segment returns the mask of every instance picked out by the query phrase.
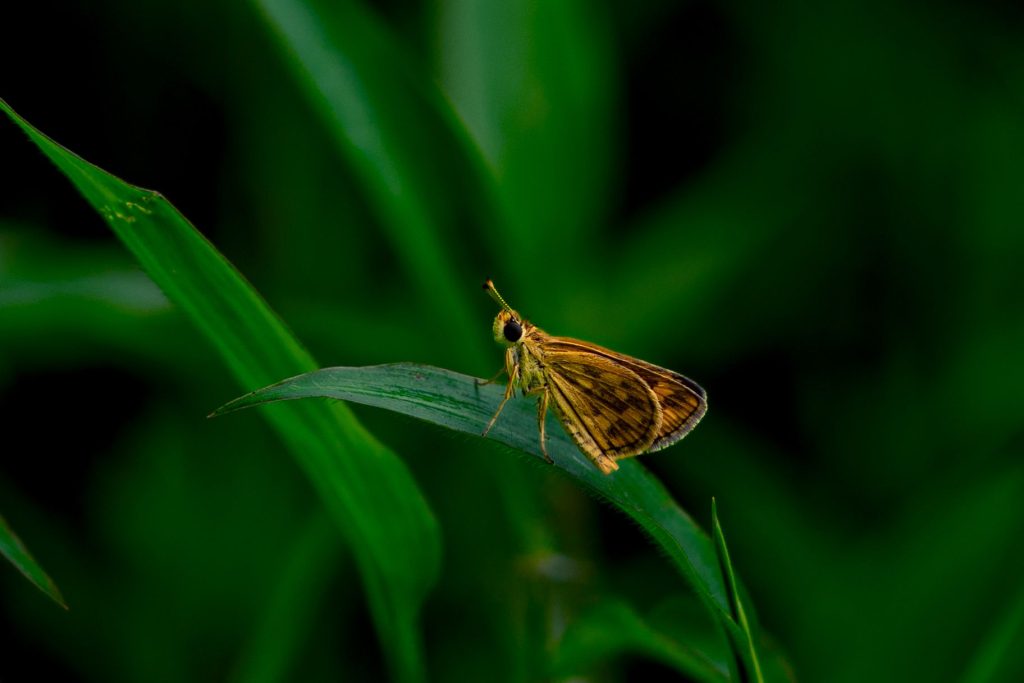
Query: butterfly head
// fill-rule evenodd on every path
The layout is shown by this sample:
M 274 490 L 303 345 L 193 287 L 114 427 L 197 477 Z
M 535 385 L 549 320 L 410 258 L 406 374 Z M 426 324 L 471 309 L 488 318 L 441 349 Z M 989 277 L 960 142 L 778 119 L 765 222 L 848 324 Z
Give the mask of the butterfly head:
M 514 311 L 501 310 L 495 318 L 493 325 L 493 331 L 495 339 L 499 344 L 506 346 L 510 346 L 521 341 L 524 335 L 524 324 Z
M 495 340 L 502 346 L 511 346 L 522 341 L 532 327 L 518 313 L 511 309 L 495 288 L 492 282 L 489 278 L 482 286 L 489 294 L 502 308 L 495 318 L 493 325 L 493 332 Z

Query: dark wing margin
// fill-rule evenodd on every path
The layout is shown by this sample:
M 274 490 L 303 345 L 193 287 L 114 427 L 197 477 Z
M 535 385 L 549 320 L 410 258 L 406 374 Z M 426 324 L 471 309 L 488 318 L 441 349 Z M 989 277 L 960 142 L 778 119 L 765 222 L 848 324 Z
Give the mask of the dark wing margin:
M 604 470 L 599 457 L 615 459 L 629 457 L 647 451 L 655 441 L 661 429 L 662 413 L 658 397 L 636 372 L 601 355 L 574 349 L 570 353 L 546 352 L 544 358 L 548 385 L 556 411 L 566 429 L 584 453 L 591 457 Z
M 658 372 L 653 372 L 644 368 L 647 364 L 640 361 L 641 365 L 632 368 L 648 383 L 657 396 L 663 410 L 663 420 L 661 428 L 649 450 L 653 452 L 668 447 L 686 436 L 697 424 L 707 411 L 706 394 L 702 388 L 691 380 L 677 373 L 654 366 Z
M 567 338 L 550 338 L 545 346 L 555 354 L 587 352 L 605 357 L 632 370 L 649 386 L 656 396 L 662 410 L 662 423 L 654 440 L 647 450 L 652 452 L 668 447 L 681 439 L 692 430 L 708 410 L 706 392 L 695 382 L 675 372 L 629 356 Z

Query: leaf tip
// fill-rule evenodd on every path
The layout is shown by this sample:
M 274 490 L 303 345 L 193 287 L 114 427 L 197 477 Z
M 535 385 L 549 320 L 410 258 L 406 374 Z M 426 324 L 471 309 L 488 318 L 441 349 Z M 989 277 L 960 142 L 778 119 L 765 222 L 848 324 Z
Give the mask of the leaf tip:
M 235 399 L 225 404 L 218 407 L 206 415 L 207 419 L 215 418 L 238 409 L 233 406 Z

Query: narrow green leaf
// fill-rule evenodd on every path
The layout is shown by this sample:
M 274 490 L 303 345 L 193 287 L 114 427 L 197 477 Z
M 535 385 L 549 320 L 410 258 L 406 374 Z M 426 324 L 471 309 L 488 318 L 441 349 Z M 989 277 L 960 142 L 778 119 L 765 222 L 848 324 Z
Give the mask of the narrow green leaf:
M 764 683 L 764 678 L 754 642 L 749 621 L 745 612 L 738 588 L 738 584 L 731 564 L 725 539 L 717 514 L 717 503 L 712 497 L 712 520 L 716 551 L 725 577 L 729 593 L 729 598 L 734 620 L 738 622 L 742 631 L 742 641 L 738 642 L 734 641 L 737 646 L 746 650 L 745 661 L 753 671 L 754 680 L 758 683 Z
M 406 414 L 456 431 L 479 436 L 498 407 L 505 390 L 498 384 L 480 385 L 475 378 L 443 369 L 419 364 L 401 363 L 375 366 L 327 368 L 297 376 L 240 397 L 216 410 L 212 415 L 220 415 L 251 406 L 299 398 L 324 397 L 357 402 Z M 665 549 L 708 608 L 737 637 L 743 637 L 734 620 L 711 540 L 670 496 L 661 484 L 635 459 L 620 461 L 619 471 L 605 477 L 584 456 L 550 413 L 547 422 L 548 451 L 557 466 L 582 484 L 604 496 L 640 524 Z M 535 400 L 519 398 L 509 402 L 487 438 L 541 458 Z
M 9 526 L 4 518 L 0 514 L 0 552 L 33 584 L 63 608 L 69 609 L 56 585 L 32 556 L 18 537 Z
M 436 520 L 404 464 L 366 431 L 344 405 L 306 402 L 268 413 L 268 418 L 304 468 L 348 538 L 361 571 L 373 616 L 396 680 L 419 681 L 425 677 L 417 622 L 420 606 L 438 571 L 440 544 Z M 64 149 L 19 117 L 2 99 L 0 106 L 78 188 L 174 304 L 180 307 L 216 347 L 240 383 L 245 387 L 260 386 L 281 377 L 315 369 L 316 363 L 243 276 L 160 194 L 131 186 Z

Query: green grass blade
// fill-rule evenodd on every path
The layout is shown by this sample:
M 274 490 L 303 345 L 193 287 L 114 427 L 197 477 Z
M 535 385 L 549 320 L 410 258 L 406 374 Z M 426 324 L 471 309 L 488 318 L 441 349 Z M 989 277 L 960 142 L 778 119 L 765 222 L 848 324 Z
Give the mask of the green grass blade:
M 0 514 L 0 553 L 10 561 L 28 580 L 64 609 L 69 609 L 56 585 L 32 556 L 18 537 L 8 525 L 5 519 Z
M 288 379 L 234 400 L 212 413 L 217 416 L 243 408 L 290 399 L 325 397 L 351 401 L 395 411 L 466 434 L 479 436 L 502 399 L 504 388 L 497 384 L 479 386 L 475 378 L 436 367 L 407 363 L 375 366 L 327 368 Z M 734 621 L 712 542 L 637 459 L 621 460 L 619 470 L 610 476 L 603 475 L 582 454 L 550 413 L 547 421 L 548 451 L 556 465 L 582 484 L 606 497 L 645 529 L 665 549 L 705 603 L 736 637 L 743 637 Z M 518 398 L 509 402 L 487 438 L 541 458 L 534 400 Z
M 717 504 L 713 497 L 712 502 L 712 522 L 716 549 L 729 592 L 729 599 L 735 621 L 739 623 L 742 633 L 742 642 L 734 642 L 741 652 L 745 649 L 744 664 L 752 670 L 753 680 L 759 683 L 764 683 L 764 678 L 754 642 L 754 638 L 747 615 L 744 609 L 737 582 L 731 563 L 724 535 L 717 514 Z
M 269 413 L 267 417 L 306 471 L 346 535 L 360 568 L 371 610 L 396 680 L 423 680 L 424 673 L 417 621 L 420 607 L 439 567 L 440 540 L 435 518 L 404 464 L 361 426 L 343 404 L 326 405 L 307 402 Z M 257 386 L 317 367 L 314 361 L 257 293 L 218 251 L 168 202 L 157 193 L 131 186 L 59 146 L 18 116 L 1 100 L 1 107 L 76 186 L 138 260 L 171 301 L 181 308 L 211 341 L 243 387 Z

